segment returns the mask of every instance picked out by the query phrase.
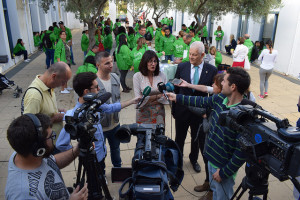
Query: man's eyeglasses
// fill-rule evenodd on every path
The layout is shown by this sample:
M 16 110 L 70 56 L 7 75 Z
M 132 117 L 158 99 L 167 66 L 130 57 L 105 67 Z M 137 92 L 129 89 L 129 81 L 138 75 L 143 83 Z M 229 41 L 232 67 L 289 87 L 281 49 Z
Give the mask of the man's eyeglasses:
M 92 86 L 90 89 L 98 89 L 99 87 L 99 85 L 97 85 L 93 88 Z
M 46 138 L 46 140 L 50 139 L 55 140 L 56 138 L 56 133 L 53 131 L 52 131 L 50 136 Z

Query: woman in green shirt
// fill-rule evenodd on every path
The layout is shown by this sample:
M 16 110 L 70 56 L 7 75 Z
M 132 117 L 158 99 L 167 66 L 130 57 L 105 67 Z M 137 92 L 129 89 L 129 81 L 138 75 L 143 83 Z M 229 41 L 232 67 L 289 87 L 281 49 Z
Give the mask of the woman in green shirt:
M 86 56 L 89 44 L 88 31 L 89 30 L 86 30 L 82 32 L 81 44 L 81 48 L 84 53 L 84 57 Z
M 107 51 L 109 54 L 112 48 L 113 43 L 112 36 L 110 29 L 110 27 L 108 26 L 104 28 L 105 35 L 104 37 L 104 41 L 103 43 L 105 51 Z
M 24 55 L 24 60 L 25 62 L 29 62 L 31 60 L 29 59 L 28 58 L 28 53 L 24 46 L 24 41 L 23 43 L 22 39 L 18 39 L 17 42 L 16 46 L 14 47 L 13 52 L 16 56 Z
M 224 31 L 223 33 L 221 26 L 218 26 L 217 30 L 214 32 L 214 34 L 216 37 L 216 47 L 217 51 L 219 46 L 219 51 L 221 51 L 222 45 L 222 40 L 224 35 Z
M 135 36 L 135 32 L 133 28 L 134 27 L 128 27 L 128 46 L 131 50 L 135 47 L 134 40 Z
M 131 50 L 128 48 L 127 43 L 127 39 L 125 35 L 120 35 L 119 40 L 119 46 L 117 46 L 116 51 L 116 55 L 117 65 L 119 69 L 121 74 L 120 79 L 121 84 L 123 89 L 123 92 L 128 93 L 130 92 L 131 88 L 129 88 L 126 84 L 126 76 L 128 72 L 128 71 L 132 65 L 132 60 L 130 56 Z
M 70 47 L 67 42 L 66 39 L 67 35 L 65 31 L 61 31 L 59 37 L 60 35 L 60 38 L 57 43 L 55 47 L 54 60 L 55 63 L 61 61 L 67 63 L 70 67 L 71 65 L 71 56 Z M 67 85 L 67 83 L 66 82 L 64 86 L 62 86 L 61 91 L 62 94 L 67 94 L 71 93 L 68 91 L 72 89 L 73 88 L 68 88 Z
M 153 25 L 151 21 L 150 20 L 147 24 L 146 33 L 149 32 L 150 32 L 151 36 L 153 37 L 151 38 L 154 38 L 153 29 L 154 31 L 153 26 Z
M 139 65 L 143 55 L 144 55 L 145 51 L 149 50 L 148 49 L 147 45 L 146 44 L 146 39 L 142 37 L 137 40 L 137 46 L 134 48 L 133 49 L 130 55 L 132 60 L 133 60 L 134 72 L 139 72 Z

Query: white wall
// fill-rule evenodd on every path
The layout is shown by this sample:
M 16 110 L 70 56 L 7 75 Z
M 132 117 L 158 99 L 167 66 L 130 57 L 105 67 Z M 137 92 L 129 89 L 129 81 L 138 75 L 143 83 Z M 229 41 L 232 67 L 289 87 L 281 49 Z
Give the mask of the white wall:
M 6 70 L 11 66 L 14 64 L 11 58 L 10 51 L 9 43 L 8 42 L 8 38 L 7 34 L 5 21 L 4 12 L 0 12 L 0 33 L 1 31 L 0 38 L 0 42 L 1 46 L 0 51 L 0 55 L 8 55 L 9 60 L 8 63 L 1 65 L 0 66 L 0 73 L 2 73 Z M 3 10 L 3 7 L 2 0 L 0 2 L 0 10 Z
M 7 3 L 7 8 L 9 17 L 10 25 L 10 26 L 12 33 L 13 46 L 15 46 L 17 42 L 18 39 L 21 38 L 20 30 L 17 13 L 17 5 L 15 0 L 9 0 L 11 1 L 6 1 Z
M 284 7 L 280 10 L 277 27 L 277 32 L 276 32 L 274 48 L 278 50 L 279 53 L 277 63 L 275 69 L 281 72 L 286 73 L 293 76 L 298 76 L 300 72 L 299 63 L 300 41 L 299 37 L 300 35 L 300 0 L 285 0 L 283 3 Z
M 30 6 L 31 19 L 32 23 L 32 28 L 33 32 L 41 32 L 41 25 L 40 20 L 39 7 L 38 5 L 39 1 L 32 1 L 29 6 Z
M 248 30 L 248 34 L 250 35 L 250 39 L 254 42 L 260 39 L 259 38 L 261 24 L 260 22 L 256 22 L 253 18 L 250 17 L 249 19 Z

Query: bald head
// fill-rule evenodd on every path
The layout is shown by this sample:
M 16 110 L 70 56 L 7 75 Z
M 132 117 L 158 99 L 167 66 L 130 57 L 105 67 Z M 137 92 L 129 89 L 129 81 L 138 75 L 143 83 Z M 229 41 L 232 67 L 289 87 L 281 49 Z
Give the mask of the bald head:
M 64 62 L 57 62 L 50 66 L 50 67 L 44 74 L 41 79 L 49 88 L 54 88 L 59 87 L 63 85 L 71 78 L 72 74 L 72 72 L 69 66 Z
M 248 34 L 244 34 L 244 38 L 247 39 L 251 38 L 250 37 L 250 35 Z

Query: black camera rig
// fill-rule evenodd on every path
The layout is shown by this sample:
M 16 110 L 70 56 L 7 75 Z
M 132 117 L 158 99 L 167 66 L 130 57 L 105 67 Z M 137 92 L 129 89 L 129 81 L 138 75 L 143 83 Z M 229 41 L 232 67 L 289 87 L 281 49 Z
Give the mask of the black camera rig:
M 137 141 L 134 155 L 132 159 L 132 165 L 131 174 L 128 174 L 119 191 L 120 196 L 121 198 L 150 200 L 155 199 L 159 199 L 163 200 L 172 199 L 172 195 L 169 188 L 176 192 L 183 178 L 184 174 L 182 167 L 183 164 L 182 155 L 176 143 L 164 135 L 164 124 L 132 124 L 130 125 L 122 125 L 115 135 L 122 143 L 129 143 L 132 134 L 137 137 Z M 124 186 L 128 183 L 130 188 L 125 192 L 122 191 Z
M 76 109 L 73 116 L 65 116 L 66 126 L 65 124 L 65 129 L 70 135 L 71 139 L 79 141 L 79 146 L 80 150 L 78 167 L 77 178 L 76 182 L 74 186 L 80 185 L 82 188 L 85 181 L 85 177 L 86 175 L 89 190 L 88 199 L 98 200 L 103 198 L 102 189 L 107 200 L 113 200 L 108 189 L 104 175 L 104 171 L 98 162 L 94 148 L 93 143 L 96 140 L 94 135 L 97 130 L 98 129 L 93 126 L 99 123 L 99 115 L 100 114 L 96 113 L 101 111 L 99 107 L 104 103 L 111 97 L 111 93 L 106 93 L 102 95 L 98 94 L 90 93 L 83 97 L 85 102 L 80 107 Z
M 250 195 L 262 195 L 266 196 L 268 191 L 268 177 L 270 173 L 281 181 L 284 181 L 290 179 L 294 184 L 296 188 L 300 191 L 299 183 L 295 178 L 300 175 L 300 164 L 299 160 L 300 154 L 300 131 L 297 127 L 292 127 L 287 119 L 280 119 L 259 107 L 255 108 L 250 105 L 239 105 L 221 113 L 219 120 L 219 122 L 222 126 L 226 126 L 230 129 L 240 133 L 239 141 L 241 150 L 247 155 L 246 176 L 238 189 L 243 188 L 242 194 L 246 189 L 250 189 Z

